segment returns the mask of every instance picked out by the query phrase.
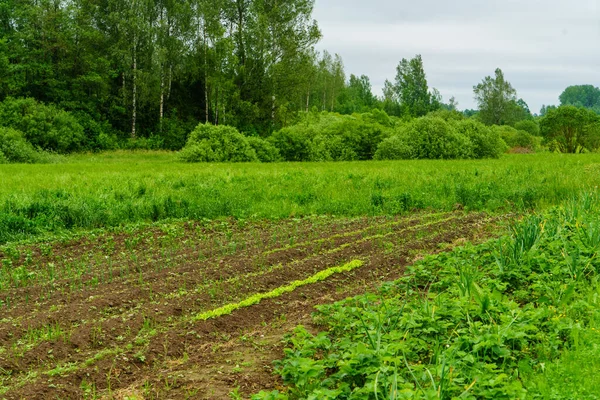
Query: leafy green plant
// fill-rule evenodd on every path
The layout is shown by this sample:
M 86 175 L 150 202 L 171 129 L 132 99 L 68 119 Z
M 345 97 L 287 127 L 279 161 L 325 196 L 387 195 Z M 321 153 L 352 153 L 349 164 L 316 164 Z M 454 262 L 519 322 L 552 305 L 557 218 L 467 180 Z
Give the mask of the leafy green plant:
M 327 329 L 315 335 L 300 326 L 289 339 L 284 359 L 276 363 L 276 369 L 288 387 L 285 392 L 259 393 L 254 399 L 279 398 L 285 399 L 326 398 L 346 399 L 435 398 L 541 398 L 542 393 L 563 393 L 568 399 L 570 394 L 545 379 L 546 366 L 557 360 L 564 371 L 574 356 L 589 357 L 600 342 L 597 332 L 600 324 L 596 250 L 589 252 L 589 234 L 579 228 L 596 222 L 600 213 L 596 193 L 544 214 L 531 216 L 516 224 L 508 236 L 475 247 L 471 245 L 443 254 L 428 257 L 408 269 L 408 275 L 398 281 L 384 285 L 378 294 L 368 294 L 319 308 L 314 320 Z M 580 397 L 595 392 L 594 385 L 577 388 Z M 552 378 L 564 379 L 552 368 Z
M 6 98 L 0 105 L 0 125 L 19 130 L 32 145 L 43 149 L 63 153 L 81 150 L 84 143 L 84 130 L 73 115 L 54 106 L 40 103 L 31 98 L 22 99 Z
M 229 314 L 238 309 L 248 307 L 259 303 L 263 300 L 278 297 L 285 293 L 291 292 L 300 287 L 316 283 L 324 280 L 337 273 L 347 272 L 360 267 L 365 263 L 361 261 L 356 260 L 342 266 L 329 268 L 318 273 L 306 279 L 302 280 L 294 281 L 287 285 L 278 288 L 269 292 L 263 293 L 258 293 L 237 303 L 229 304 L 219 308 L 198 314 L 193 319 L 194 321 L 205 320 L 218 317 Z
M 33 146 L 27 141 L 21 132 L 11 128 L 0 127 L 0 163 L 34 163 L 42 161 L 43 157 L 41 153 L 35 150 Z
M 180 160 L 187 162 L 255 162 L 259 161 L 256 151 L 252 147 L 245 136 L 238 132 L 235 128 L 227 126 L 215 126 L 208 124 L 199 124 L 189 136 L 186 146 L 180 153 Z

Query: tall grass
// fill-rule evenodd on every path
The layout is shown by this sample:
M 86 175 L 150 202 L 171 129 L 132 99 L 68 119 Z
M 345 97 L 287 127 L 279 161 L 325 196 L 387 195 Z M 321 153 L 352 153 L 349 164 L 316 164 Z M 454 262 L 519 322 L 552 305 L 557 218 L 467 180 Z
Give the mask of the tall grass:
M 145 152 L 137 153 L 118 152 L 104 155 L 79 155 L 68 159 L 66 163 L 49 165 L 0 165 L 0 243 L 67 229 L 84 229 L 115 226 L 134 222 L 155 221 L 172 218 L 210 219 L 228 216 L 239 218 L 266 218 L 277 219 L 292 216 L 328 214 L 342 216 L 397 214 L 419 209 L 451 210 L 458 205 L 470 210 L 522 210 L 556 204 L 584 188 L 597 186 L 600 182 L 600 155 L 515 155 L 496 160 L 470 161 L 411 161 L 332 163 L 240 164 L 183 164 L 176 162 L 174 154 Z

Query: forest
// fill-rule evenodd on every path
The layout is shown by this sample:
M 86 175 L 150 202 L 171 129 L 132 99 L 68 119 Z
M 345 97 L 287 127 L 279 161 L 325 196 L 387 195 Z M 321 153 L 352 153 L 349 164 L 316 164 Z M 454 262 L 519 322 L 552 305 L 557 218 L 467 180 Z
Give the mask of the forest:
M 472 87 L 479 110 L 458 111 L 454 97 L 445 102 L 437 90 L 428 86 L 423 57 L 402 58 L 380 97 L 373 94 L 369 76 L 346 75 L 342 57 L 314 49 L 322 35 L 312 15 L 314 0 L 67 0 L 4 0 L 0 6 L 0 162 L 50 162 L 63 153 L 120 149 L 148 149 L 183 150 L 182 161 L 310 161 L 431 158 L 435 159 L 496 157 L 506 151 L 529 152 L 544 150 L 573 153 L 597 150 L 600 145 L 600 89 L 590 84 L 566 87 L 558 106 L 546 106 L 534 114 L 499 69 Z

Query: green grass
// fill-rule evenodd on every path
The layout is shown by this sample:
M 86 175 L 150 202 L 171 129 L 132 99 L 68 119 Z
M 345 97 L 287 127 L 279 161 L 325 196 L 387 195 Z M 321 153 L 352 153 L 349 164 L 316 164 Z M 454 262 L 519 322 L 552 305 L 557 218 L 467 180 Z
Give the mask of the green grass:
M 0 243 L 34 237 L 44 233 L 111 227 L 141 222 L 159 221 L 169 219 L 214 219 L 222 217 L 279 219 L 292 216 L 323 215 L 351 216 L 397 214 L 418 209 L 451 210 L 457 203 L 470 210 L 522 210 L 556 204 L 585 188 L 597 186 L 600 182 L 600 154 L 562 155 L 547 154 L 506 156 L 499 160 L 465 161 L 410 161 L 388 162 L 246 164 L 183 164 L 177 162 L 175 154 L 166 152 L 116 152 L 104 154 L 77 155 L 67 158 L 66 163 L 46 165 L 0 165 Z

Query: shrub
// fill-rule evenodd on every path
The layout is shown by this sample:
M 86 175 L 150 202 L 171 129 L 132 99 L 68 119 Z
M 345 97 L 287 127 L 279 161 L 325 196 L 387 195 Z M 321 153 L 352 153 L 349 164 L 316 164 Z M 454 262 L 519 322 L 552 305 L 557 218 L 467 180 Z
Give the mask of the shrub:
M 519 131 L 524 131 L 528 133 L 533 136 L 540 136 L 540 127 L 539 125 L 536 121 L 532 120 L 525 120 L 515 123 L 514 128 Z
M 502 138 L 509 148 L 524 148 L 529 149 L 533 151 L 539 146 L 539 140 L 535 137 L 526 131 L 521 130 L 521 131 L 509 126 L 493 126 L 492 129 Z
M 302 127 L 297 125 L 284 128 L 276 132 L 268 139 L 278 150 L 284 161 L 306 161 L 310 160 L 310 149 L 312 139 L 315 135 L 310 126 Z
M 400 135 L 395 135 L 382 141 L 378 147 L 377 151 L 374 157 L 375 160 L 396 160 L 409 159 L 413 158 L 412 155 L 412 149 L 407 143 L 406 139 Z
M 35 146 L 44 149 L 64 153 L 81 150 L 84 143 L 84 130 L 73 115 L 54 106 L 42 104 L 31 98 L 22 99 L 6 98 L 0 105 L 0 125 L 20 130 L 29 142 Z
M 343 115 L 327 112 L 306 114 L 298 124 L 284 128 L 274 133 L 269 140 L 278 148 L 283 159 L 287 161 L 333 161 L 366 160 L 372 159 L 380 142 L 389 136 L 393 121 L 384 111 L 374 110 L 370 113 L 347 115 Z
M 234 128 L 229 126 L 217 126 L 206 124 L 199 124 L 189 136 L 186 146 L 180 153 L 180 158 L 186 162 L 257 162 L 259 159 L 255 151 L 249 143 L 246 137 Z
M 0 150 L 2 162 L 21 163 L 33 163 L 41 161 L 40 155 L 28 141 L 24 137 L 23 133 L 11 128 L 0 127 Z
M 412 158 L 423 159 L 454 159 L 471 158 L 473 155 L 473 145 L 467 137 L 457 132 L 452 124 L 448 123 L 441 118 L 433 117 L 424 117 L 416 120 L 407 126 L 405 136 L 407 144 L 411 149 Z
M 118 142 L 115 130 L 107 120 L 102 121 L 100 117 L 95 117 L 84 111 L 74 111 L 72 114 L 83 129 L 85 140 L 85 147 L 91 150 L 112 150 L 118 148 Z
M 9 161 L 5 156 L 3 152 L 0 149 L 0 164 L 7 164 Z
M 486 158 L 499 158 L 501 154 L 507 150 L 506 145 L 500 137 L 498 132 L 486 126 L 480 122 L 470 119 L 472 120 L 459 120 L 454 122 L 453 124 L 457 132 L 458 133 L 468 138 L 472 144 L 473 158 L 479 159 Z
M 281 157 L 278 150 L 272 143 L 265 140 L 259 137 L 255 136 L 245 138 L 250 146 L 255 152 L 257 156 L 259 161 L 268 163 L 280 161 Z
M 148 138 L 144 137 L 128 138 L 119 142 L 118 147 L 125 150 L 158 150 L 163 148 L 164 143 L 162 138 L 158 136 L 154 135 Z
M 465 115 L 458 111 L 454 110 L 438 109 L 440 110 L 433 111 L 427 114 L 428 117 L 436 117 L 444 119 L 446 121 L 461 121 L 466 119 Z

